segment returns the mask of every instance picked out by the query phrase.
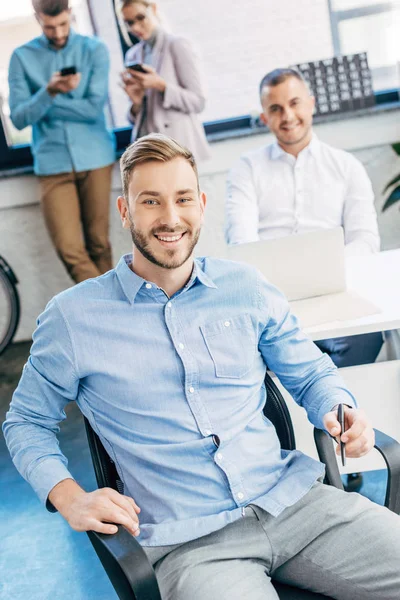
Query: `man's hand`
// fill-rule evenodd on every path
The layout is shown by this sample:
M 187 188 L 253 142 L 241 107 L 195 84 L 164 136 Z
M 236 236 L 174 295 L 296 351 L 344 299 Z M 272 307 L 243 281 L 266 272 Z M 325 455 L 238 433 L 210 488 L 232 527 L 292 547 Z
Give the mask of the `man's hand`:
M 131 497 L 125 496 L 110 488 L 103 488 L 87 493 L 72 479 L 65 479 L 58 484 L 50 491 L 49 500 L 62 515 L 73 529 L 77 531 L 94 531 L 107 534 L 117 533 L 117 525 L 123 525 L 134 537 L 140 534 L 138 516 L 140 509 Z
M 166 88 L 166 83 L 164 79 L 159 75 L 157 73 L 153 67 L 147 64 L 143 64 L 143 68 L 149 73 L 142 73 L 132 70 L 130 72 L 132 78 L 137 82 L 145 89 L 155 89 L 161 92 L 164 92 Z
M 60 72 L 54 72 L 47 86 L 47 90 L 49 94 L 53 97 L 59 93 L 67 93 L 77 88 L 80 82 L 81 78 L 81 74 L 79 73 L 63 76 L 60 75 Z
M 366 454 L 373 448 L 375 441 L 375 435 L 371 423 L 363 410 L 351 408 L 344 406 L 345 414 L 345 432 L 342 434 L 339 422 L 337 418 L 337 409 L 326 414 L 323 419 L 326 430 L 334 437 L 346 444 L 346 456 L 350 458 L 355 458 L 360 457 Z M 336 453 L 340 456 L 340 444 L 336 449 Z

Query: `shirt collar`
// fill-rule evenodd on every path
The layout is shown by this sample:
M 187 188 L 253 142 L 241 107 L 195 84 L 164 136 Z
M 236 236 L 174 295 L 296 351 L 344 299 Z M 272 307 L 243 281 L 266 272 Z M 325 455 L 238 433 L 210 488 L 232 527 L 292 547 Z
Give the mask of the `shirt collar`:
M 196 278 L 199 282 L 207 287 L 217 289 L 217 285 L 213 281 L 204 271 L 203 267 L 204 263 L 204 258 L 196 258 L 194 261 L 194 267 L 192 275 L 195 282 Z
M 316 158 L 320 145 L 319 139 L 313 131 L 312 137 L 310 142 L 299 154 L 305 154 L 309 153 Z M 283 150 L 276 140 L 276 141 L 271 144 L 270 149 L 270 156 L 271 160 L 276 160 L 284 156 L 292 156 Z
M 136 296 L 143 285 L 147 283 L 147 281 L 132 271 L 129 265 L 133 262 L 133 254 L 127 254 L 121 257 L 115 269 L 117 276 L 125 295 L 132 304 L 135 302 Z M 202 259 L 195 259 L 192 274 L 188 282 L 184 287 L 184 289 L 188 289 L 194 285 L 197 281 L 207 287 L 217 289 L 217 287 L 208 275 L 207 276 L 202 267 Z

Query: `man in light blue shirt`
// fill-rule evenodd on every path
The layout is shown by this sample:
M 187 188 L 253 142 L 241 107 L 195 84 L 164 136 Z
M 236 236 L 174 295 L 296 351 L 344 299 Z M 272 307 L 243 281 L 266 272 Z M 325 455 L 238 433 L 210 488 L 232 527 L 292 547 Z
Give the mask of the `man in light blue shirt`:
M 100 275 L 112 267 L 110 245 L 108 236 L 111 171 L 115 156 L 113 135 L 106 128 L 104 110 L 107 100 L 109 61 L 108 50 L 100 40 L 75 33 L 70 27 L 71 15 L 68 0 L 33 0 L 33 7 L 44 34 L 15 50 L 11 58 L 9 69 L 10 106 L 11 120 L 19 130 L 32 125 L 32 148 L 35 172 L 40 178 L 42 206 L 47 226 L 58 254 L 75 282 Z M 72 74 L 64 75 L 61 70 L 71 68 Z
M 400 521 L 397 515 L 362 498 L 318 483 L 324 471 L 323 465 L 298 451 L 282 451 L 273 425 L 263 416 L 265 363 L 269 365 L 317 427 L 325 428 L 333 435 L 341 434 L 335 408 L 338 403 L 346 403 L 347 432 L 342 436 L 349 457 L 366 454 L 374 444 L 373 428 L 338 374 L 334 365 L 299 329 L 283 295 L 252 268 L 244 264 L 210 258 L 192 258 L 203 220 L 206 197 L 200 190 L 193 155 L 168 137 L 156 133 L 142 138 L 128 148 L 121 160 L 124 195 L 117 200 L 123 226 L 131 231 L 134 254 L 122 257 L 116 269 L 55 296 L 39 318 L 32 349 L 3 428 L 14 463 L 50 510 L 58 510 L 74 529 L 115 533 L 115 523 L 124 525 L 142 544 L 156 568 L 162 597 L 180 600 L 277 598 L 267 574 L 297 583 L 306 574 L 309 589 L 324 590 L 332 584 L 319 576 L 325 571 L 337 579 L 342 598 L 367 598 L 360 594 L 368 583 L 372 599 L 395 600 L 400 584 Z M 107 488 L 86 493 L 73 478 L 55 437 L 67 403 L 75 400 L 116 464 L 126 495 Z M 369 570 L 371 542 L 383 563 Z M 351 541 L 356 533 L 360 546 L 356 554 Z M 340 527 L 341 545 L 334 543 Z

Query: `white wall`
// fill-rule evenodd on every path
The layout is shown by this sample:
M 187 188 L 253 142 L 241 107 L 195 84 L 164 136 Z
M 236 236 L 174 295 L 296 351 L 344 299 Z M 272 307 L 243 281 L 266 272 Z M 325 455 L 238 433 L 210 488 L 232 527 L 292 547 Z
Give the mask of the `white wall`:
M 36 318 L 51 297 L 71 284 L 52 246 L 43 222 L 39 204 L 39 189 L 34 176 L 23 176 L 0 180 L 0 252 L 10 263 L 20 281 L 19 287 L 22 303 L 22 317 L 16 340 L 29 339 L 35 326 Z M 400 210 L 395 206 L 382 216 L 379 211 L 383 200 L 381 193 L 386 182 L 400 170 L 400 161 L 389 146 L 400 139 L 400 122 L 398 110 L 360 118 L 316 125 L 315 130 L 320 138 L 330 144 L 355 152 L 365 165 L 372 180 L 377 197 L 377 207 L 384 250 L 400 246 Z M 200 167 L 201 184 L 208 197 L 206 220 L 198 247 L 198 254 L 220 254 L 224 246 L 223 230 L 225 183 L 227 171 L 242 153 L 271 141 L 271 135 L 262 134 L 212 143 L 212 158 Z M 115 200 L 120 190 L 119 172 L 116 164 L 114 173 L 112 194 L 110 199 L 111 235 L 115 262 L 122 253 L 131 251 L 129 234 L 121 229 L 115 207 Z

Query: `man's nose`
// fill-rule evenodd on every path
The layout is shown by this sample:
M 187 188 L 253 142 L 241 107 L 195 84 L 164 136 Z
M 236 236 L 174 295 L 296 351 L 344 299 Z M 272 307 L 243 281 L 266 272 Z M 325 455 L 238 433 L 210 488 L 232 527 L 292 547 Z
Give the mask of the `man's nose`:
M 283 120 L 287 121 L 291 122 L 290 121 L 294 120 L 295 116 L 295 114 L 293 108 L 289 107 L 285 107 L 283 113 Z
M 176 206 L 174 202 L 173 204 L 169 204 L 165 206 L 163 212 L 161 216 L 161 220 L 162 224 L 172 228 L 179 224 L 180 220 L 179 214 Z

